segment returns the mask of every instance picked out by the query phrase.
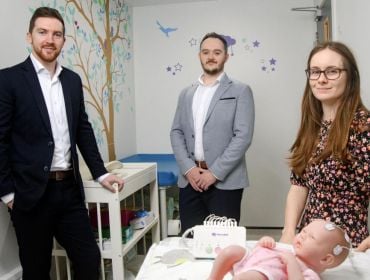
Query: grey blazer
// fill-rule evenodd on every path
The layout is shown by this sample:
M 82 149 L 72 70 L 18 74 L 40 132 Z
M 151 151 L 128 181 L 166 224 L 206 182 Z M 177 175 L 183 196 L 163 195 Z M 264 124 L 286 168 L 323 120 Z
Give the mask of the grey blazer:
M 203 129 L 203 143 L 205 159 L 210 171 L 220 180 L 216 182 L 216 187 L 220 189 L 239 189 L 249 186 L 245 156 L 247 150 L 251 143 L 254 129 L 254 104 L 252 91 L 248 85 L 229 79 L 226 74 L 221 80 L 219 86 L 214 95 L 209 107 Z M 194 131 L 194 124 L 192 108 L 193 97 L 198 85 L 197 83 L 184 89 L 179 96 L 178 103 L 170 134 L 172 148 L 181 173 L 179 177 L 178 186 L 182 188 L 187 186 L 188 183 L 184 174 L 190 169 L 195 166 L 194 149 L 195 144 Z

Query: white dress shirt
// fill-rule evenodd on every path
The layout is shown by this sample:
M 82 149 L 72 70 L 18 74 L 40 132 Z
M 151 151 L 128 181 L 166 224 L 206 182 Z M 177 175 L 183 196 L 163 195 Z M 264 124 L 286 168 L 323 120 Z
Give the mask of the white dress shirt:
M 62 70 L 61 65 L 57 62 L 56 70 L 54 76 L 52 77 L 49 71 L 31 54 L 31 59 L 37 73 L 48 112 L 51 126 L 54 143 L 54 152 L 51 167 L 51 171 L 62 170 L 67 170 L 71 168 L 71 155 L 70 148 L 71 146 L 65 104 L 62 86 L 59 77 Z
M 205 157 L 204 158 L 203 135 L 203 129 L 209 106 L 214 95 L 219 86 L 221 78 L 223 77 L 224 73 L 221 73 L 216 80 L 212 85 L 205 85 L 202 79 L 202 75 L 198 80 L 199 84 L 193 98 L 192 109 L 193 113 L 195 138 L 195 145 L 194 156 L 197 161 L 204 161 Z

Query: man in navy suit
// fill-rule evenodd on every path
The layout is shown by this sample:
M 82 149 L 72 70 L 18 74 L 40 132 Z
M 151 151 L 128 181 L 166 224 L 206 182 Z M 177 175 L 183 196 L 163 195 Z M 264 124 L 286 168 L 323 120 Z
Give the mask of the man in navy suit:
M 203 71 L 198 82 L 184 89 L 180 94 L 171 132 L 171 143 L 181 174 L 178 184 L 180 188 L 179 203 L 182 232 L 193 226 L 201 224 L 208 215 L 212 214 L 236 219 L 239 223 L 240 215 L 240 207 L 243 191 L 249 184 L 247 173 L 245 154 L 252 140 L 254 125 L 254 105 L 252 92 L 249 86 L 231 79 L 224 73 L 224 65 L 228 58 L 227 43 L 223 36 L 216 33 L 209 33 L 204 36 L 201 42 L 199 56 Z
M 50 279 L 51 254 L 54 236 L 65 249 L 72 264 L 75 279 L 98 279 L 100 259 L 100 253 L 90 226 L 86 207 L 84 203 L 84 194 L 82 181 L 79 170 L 77 146 L 94 178 L 98 180 L 102 186 L 113 192 L 117 191 L 114 184 L 118 184 L 118 192 L 123 188 L 123 180 L 107 172 L 98 150 L 94 134 L 85 111 L 81 79 L 77 74 L 61 66 L 57 60 L 65 41 L 65 32 L 64 21 L 57 10 L 46 7 L 36 9 L 31 19 L 27 39 L 32 47 L 32 53 L 24 62 L 0 71 L 0 197 L 8 206 L 15 230 L 19 247 L 19 256 L 23 271 L 23 280 L 36 280 Z

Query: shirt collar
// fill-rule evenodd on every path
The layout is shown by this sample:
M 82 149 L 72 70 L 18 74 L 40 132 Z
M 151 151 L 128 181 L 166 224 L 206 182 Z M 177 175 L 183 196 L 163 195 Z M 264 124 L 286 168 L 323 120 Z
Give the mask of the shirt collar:
M 43 72 L 46 71 L 48 72 L 48 70 L 39 62 L 35 56 L 31 53 L 30 56 L 32 63 L 38 75 L 39 74 Z M 56 77 L 58 77 L 63 69 L 58 61 L 57 62 L 55 74 Z
M 220 83 L 221 79 L 225 76 L 225 72 L 222 72 L 217 78 L 213 84 L 211 85 L 207 85 L 209 86 L 213 86 L 219 83 Z M 204 74 L 202 74 L 198 79 L 198 83 L 203 86 L 205 86 L 204 83 L 202 79 Z

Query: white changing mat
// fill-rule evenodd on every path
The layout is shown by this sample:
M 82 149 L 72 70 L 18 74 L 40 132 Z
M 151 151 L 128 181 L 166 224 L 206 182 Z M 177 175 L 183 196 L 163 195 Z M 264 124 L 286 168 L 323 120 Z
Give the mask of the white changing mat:
M 322 279 L 325 280 L 370 280 L 370 248 L 365 253 L 352 251 L 347 259 L 339 266 L 335 268 L 326 270 L 325 272 L 321 274 Z
M 179 237 L 172 237 L 161 241 L 159 244 L 152 245 L 136 278 L 136 280 L 155 280 L 159 279 L 164 280 L 206 280 L 212 268 L 213 260 L 206 260 L 186 261 L 177 265 L 169 266 L 161 262 L 160 259 L 165 253 L 175 249 L 184 249 Z M 350 257 L 338 267 L 325 271 L 322 275 L 322 280 L 370 280 L 370 249 L 366 253 L 352 252 Z M 252 249 L 255 245 L 257 241 L 247 241 L 246 246 Z M 281 243 L 277 243 L 277 246 L 282 247 L 290 247 L 289 245 Z M 226 275 L 223 280 L 231 280 L 232 278 L 230 274 Z

